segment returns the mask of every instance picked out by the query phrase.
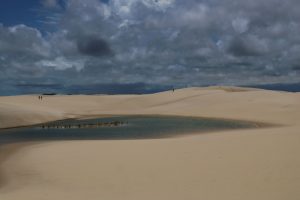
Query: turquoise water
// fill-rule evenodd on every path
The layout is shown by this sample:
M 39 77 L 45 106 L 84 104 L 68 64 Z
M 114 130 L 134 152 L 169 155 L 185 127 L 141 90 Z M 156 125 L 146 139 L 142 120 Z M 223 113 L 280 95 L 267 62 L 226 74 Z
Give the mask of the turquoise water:
M 253 128 L 256 126 L 252 123 L 246 122 L 212 119 L 189 117 L 157 116 L 156 116 L 114 116 L 116 117 L 111 117 L 83 120 L 72 119 L 53 122 L 42 125 L 49 126 L 56 124 L 63 125 L 86 124 L 92 123 L 91 124 L 117 121 L 126 122 L 120 126 L 108 127 L 86 128 L 56 129 L 54 128 L 43 129 L 41 125 L 33 126 L 24 128 L 4 130 L 0 130 L 0 143 L 7 143 L 27 141 L 61 140 L 108 140 L 119 139 L 117 140 L 126 139 L 150 139 L 163 138 L 187 135 L 185 134 L 198 133 L 230 129 Z

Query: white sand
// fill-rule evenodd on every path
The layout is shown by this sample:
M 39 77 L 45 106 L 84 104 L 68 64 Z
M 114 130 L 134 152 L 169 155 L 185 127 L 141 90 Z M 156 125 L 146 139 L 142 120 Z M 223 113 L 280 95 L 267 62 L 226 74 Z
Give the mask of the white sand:
M 126 199 L 181 199 L 203 199 L 208 200 L 223 199 L 227 200 L 280 199 L 298 200 L 300 195 L 300 93 L 275 92 L 262 90 L 231 88 L 192 88 L 150 95 L 98 96 L 57 96 L 45 97 L 41 103 L 35 96 L 0 97 L 0 123 L 1 128 L 19 125 L 24 125 L 52 120 L 86 115 L 121 114 L 165 114 L 210 117 L 257 121 L 278 124 L 283 126 L 260 129 L 240 130 L 198 135 L 180 138 L 154 140 L 94 141 L 82 141 L 52 142 L 29 145 L 21 149 L 6 159 L 2 164 L 2 169 L 6 182 L 0 189 L 0 199 L 28 199 L 32 200 L 49 199 Z

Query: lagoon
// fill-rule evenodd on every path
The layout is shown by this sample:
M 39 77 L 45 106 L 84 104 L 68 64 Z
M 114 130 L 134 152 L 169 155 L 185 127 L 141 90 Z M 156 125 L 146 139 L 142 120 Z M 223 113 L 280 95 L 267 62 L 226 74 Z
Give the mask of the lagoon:
M 8 143 L 34 141 L 63 140 L 113 140 L 136 139 L 155 139 L 182 136 L 192 134 L 200 134 L 200 133 L 217 131 L 234 129 L 255 128 L 256 124 L 252 122 L 237 121 L 229 120 L 193 117 L 166 116 L 127 115 L 125 116 L 113 116 L 90 119 L 70 119 L 58 121 L 22 128 L 18 128 L 3 130 L 0 131 L 0 143 Z M 93 126 L 96 124 L 107 124 L 104 126 Z M 117 125 L 110 125 L 116 122 L 118 122 Z M 79 124 L 81 128 L 73 128 L 78 126 Z M 71 128 L 62 128 L 64 127 L 73 127 Z

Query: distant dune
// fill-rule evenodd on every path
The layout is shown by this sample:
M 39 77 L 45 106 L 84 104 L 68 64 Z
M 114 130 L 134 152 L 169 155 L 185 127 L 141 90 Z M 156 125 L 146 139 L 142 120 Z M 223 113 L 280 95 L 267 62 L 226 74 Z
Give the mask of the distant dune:
M 74 117 L 85 117 L 116 114 L 150 114 L 194 116 L 255 121 L 276 124 L 280 126 L 247 130 L 237 130 L 172 139 L 130 141 L 73 141 L 40 143 L 28 145 L 24 145 L 3 160 L 1 165 L 2 173 L 1 177 L 3 185 L 0 189 L 0 199 L 28 199 L 32 200 L 49 199 L 131 199 L 175 199 L 235 200 L 298 199 L 300 195 L 300 131 L 300 93 L 282 92 L 248 88 L 228 87 L 209 87 L 207 88 L 190 88 L 145 95 L 99 95 L 45 96 L 41 102 L 35 95 L 0 97 L 0 128 L 23 126 L 49 121 Z M 3 152 L 8 152 L 9 146 L 1 147 L 3 158 Z

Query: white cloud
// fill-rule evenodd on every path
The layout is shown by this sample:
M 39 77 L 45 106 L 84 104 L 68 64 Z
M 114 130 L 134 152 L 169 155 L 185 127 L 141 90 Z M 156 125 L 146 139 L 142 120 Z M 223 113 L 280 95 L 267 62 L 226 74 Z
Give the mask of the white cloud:
M 239 33 L 243 33 L 247 31 L 248 30 L 249 20 L 242 18 L 237 18 L 232 21 L 232 25 L 235 31 Z
M 30 56 L 41 57 L 48 56 L 50 52 L 50 48 L 48 41 L 43 38 L 39 30 L 29 27 L 25 25 L 21 24 L 22 25 L 18 25 L 9 27 L 4 27 L 0 25 L 0 53 L 10 55 L 26 56 L 24 55 Z
M 69 60 L 63 57 L 58 57 L 53 60 L 42 60 L 37 62 L 36 65 L 36 66 L 43 67 L 51 67 L 56 69 L 57 70 L 64 70 L 72 68 L 76 69 L 78 71 L 82 70 L 84 67 L 84 61 L 80 60 Z
M 168 8 L 172 6 L 175 2 L 175 0 L 144 0 L 142 1 L 146 6 L 159 11 L 164 11 Z
M 167 11 L 165 10 L 173 6 L 175 2 L 175 0 L 110 0 L 110 5 L 112 5 L 112 8 L 116 14 L 117 14 L 121 17 L 127 19 L 131 17 L 132 17 L 132 13 L 135 8 L 138 4 L 142 4 L 143 5 L 149 9 L 157 11 Z
M 192 8 L 188 10 L 182 10 L 182 11 L 178 17 L 177 21 L 178 20 L 182 20 L 181 23 L 182 23 L 181 25 L 193 27 L 196 28 L 194 27 L 202 28 L 206 26 L 211 16 L 209 14 L 210 10 L 208 6 L 204 4 L 199 4 L 197 5 L 196 5 Z

